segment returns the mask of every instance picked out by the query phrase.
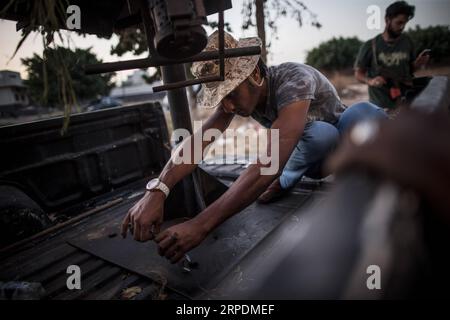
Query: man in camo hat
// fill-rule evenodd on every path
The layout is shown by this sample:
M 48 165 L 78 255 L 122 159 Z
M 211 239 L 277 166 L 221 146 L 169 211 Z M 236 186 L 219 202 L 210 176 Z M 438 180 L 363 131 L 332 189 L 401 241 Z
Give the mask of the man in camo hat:
M 205 83 L 198 97 L 198 104 L 204 108 L 217 108 L 202 127 L 202 132 L 211 129 L 217 129 L 223 132 L 229 125 L 235 115 L 254 118 L 265 127 L 279 130 L 279 171 L 272 175 L 261 175 L 261 168 L 271 166 L 259 163 L 251 164 L 221 197 L 192 219 L 159 232 L 163 217 L 164 201 L 170 189 L 196 168 L 196 164 L 176 164 L 173 158 L 180 155 L 176 151 L 155 182 L 149 183 L 148 191 L 138 203 L 131 208 L 123 222 L 122 234 L 126 235 L 129 224 L 132 224 L 134 238 L 139 241 L 155 240 L 158 244 L 160 254 L 173 262 L 180 261 L 185 253 L 198 245 L 210 232 L 224 221 L 249 205 L 259 197 L 260 202 L 265 203 L 276 200 L 287 192 L 305 175 L 317 177 L 325 175 L 321 170 L 321 165 L 325 158 L 335 147 L 341 134 L 356 122 L 365 119 L 378 119 L 386 117 L 381 109 L 371 103 L 359 103 L 345 109 L 341 102 L 333 85 L 317 70 L 307 65 L 296 63 L 287 63 L 267 68 L 258 55 L 225 59 L 225 81 Z M 198 78 L 219 74 L 219 61 L 210 61 L 195 62 L 191 69 L 194 76 Z M 233 48 L 260 45 L 260 40 L 256 37 L 237 40 L 225 32 L 225 48 Z M 214 32 L 209 38 L 206 50 L 218 50 L 218 32 Z M 190 137 L 182 142 L 189 147 L 195 140 Z M 207 147 L 209 143 L 203 141 L 202 152 Z M 269 142 L 268 150 L 272 150 Z
M 238 86 L 247 79 L 254 70 L 257 65 L 260 58 L 259 56 L 246 56 L 241 57 L 225 59 L 225 81 L 204 83 L 202 89 L 197 97 L 197 104 L 204 108 L 214 108 L 218 106 L 222 99 L 234 90 Z M 206 76 L 219 75 L 219 60 L 215 61 L 205 61 L 192 63 L 191 71 L 196 78 L 201 78 Z M 237 41 L 229 34 L 225 32 L 225 49 L 255 46 L 261 46 L 261 42 L 259 38 L 255 37 L 251 38 L 245 38 Z M 216 30 L 210 37 L 205 51 L 214 51 L 218 50 L 218 38 L 219 34 Z

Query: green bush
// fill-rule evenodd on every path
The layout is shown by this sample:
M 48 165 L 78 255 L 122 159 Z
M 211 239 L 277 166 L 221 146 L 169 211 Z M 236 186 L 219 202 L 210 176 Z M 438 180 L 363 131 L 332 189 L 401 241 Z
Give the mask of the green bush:
M 342 70 L 352 68 L 362 42 L 357 37 L 349 38 L 338 37 L 330 40 L 321 44 L 307 53 L 306 63 L 319 69 L 329 71 Z M 431 49 L 432 63 L 450 62 L 450 31 L 449 26 L 434 26 L 423 28 L 416 26 L 415 29 L 410 29 L 405 33 L 412 38 L 416 51 L 418 55 L 423 49 Z
M 94 98 L 98 95 L 102 95 L 107 94 L 112 86 L 111 79 L 114 74 L 112 73 L 101 75 L 86 75 L 83 69 L 85 65 L 100 63 L 95 54 L 91 52 L 91 48 L 85 49 L 78 49 L 72 50 L 64 47 L 46 48 L 42 57 L 35 53 L 32 57 L 21 59 L 22 63 L 26 69 L 29 77 L 23 82 L 28 86 L 30 95 L 33 101 L 44 106 L 59 107 L 65 102 L 63 96 L 73 94 L 66 90 L 72 90 L 76 98 L 80 100 L 86 100 Z M 69 74 L 63 77 L 64 70 Z
M 433 62 L 437 63 L 450 60 L 450 31 L 449 26 L 433 26 L 425 28 L 421 28 L 417 25 L 414 29 L 410 29 L 406 32 L 411 38 L 415 46 L 418 55 L 422 50 L 427 49 L 432 49 L 431 55 L 432 61 Z
M 316 68 L 329 71 L 352 68 L 362 41 L 355 37 L 349 38 L 338 37 L 340 38 L 334 38 L 326 42 L 322 43 L 316 48 L 313 49 L 307 53 L 306 63 Z

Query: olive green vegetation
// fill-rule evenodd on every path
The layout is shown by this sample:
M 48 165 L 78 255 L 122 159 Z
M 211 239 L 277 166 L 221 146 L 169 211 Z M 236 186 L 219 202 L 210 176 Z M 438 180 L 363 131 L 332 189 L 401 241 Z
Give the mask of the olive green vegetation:
M 8 10 L 13 9 L 28 13 L 29 18 L 26 25 L 22 30 L 22 34 L 11 59 L 15 56 L 28 36 L 34 32 L 38 32 L 42 37 L 42 41 L 44 49 L 44 57 L 43 61 L 46 62 L 45 52 L 50 49 L 52 45 L 55 47 L 53 39 L 57 36 L 62 43 L 70 40 L 61 35 L 60 28 L 64 20 L 66 22 L 66 9 L 69 4 L 68 0 L 46 0 L 30 1 L 10 0 L 3 8 L 0 14 L 0 19 L 4 16 Z M 43 83 L 41 90 L 42 101 L 46 101 L 53 91 L 53 85 L 57 85 L 59 89 L 59 94 L 60 104 L 64 106 L 64 122 L 61 133 L 66 132 L 69 124 L 71 109 L 77 105 L 77 101 L 69 71 L 67 66 L 61 55 L 57 54 L 52 58 L 53 69 L 58 70 L 56 79 L 56 82 L 50 82 L 48 78 L 49 74 L 48 70 L 49 66 L 44 62 L 41 66 L 41 76 Z
M 57 108 L 64 106 L 67 102 L 64 97 L 66 84 L 63 82 L 67 80 L 62 74 L 64 71 L 60 68 L 59 61 L 62 60 L 67 68 L 66 70 L 71 80 L 69 85 L 75 96 L 79 101 L 93 98 L 99 95 L 107 94 L 112 85 L 111 80 L 113 74 L 95 75 L 85 75 L 82 65 L 101 63 L 91 51 L 91 48 L 87 49 L 78 49 L 72 50 L 64 47 L 46 48 L 42 56 L 35 54 L 30 58 L 21 59 L 22 63 L 26 68 L 28 75 L 28 79 L 24 81 L 29 89 L 30 95 L 34 102 L 50 107 Z M 54 85 L 45 97 L 43 94 L 47 82 Z
M 363 42 L 359 39 L 355 37 L 348 38 L 338 37 L 322 43 L 317 47 L 309 51 L 306 58 L 306 63 L 322 70 L 331 71 L 337 71 L 352 68 L 360 47 Z M 424 49 L 431 49 L 431 64 L 450 63 L 450 31 L 449 26 L 432 26 L 425 28 L 417 26 L 413 29 L 409 29 L 406 33 L 412 40 L 416 48 L 416 52 L 419 53 Z
M 416 52 L 419 53 L 425 49 L 431 49 L 431 62 L 437 64 L 446 63 L 450 63 L 450 30 L 449 26 L 434 26 L 423 28 L 417 26 L 413 29 L 409 29 L 407 33 L 410 37 L 415 45 Z
M 321 43 L 318 47 L 311 50 L 307 53 L 306 62 L 307 64 L 319 69 L 331 71 L 346 69 L 354 65 L 353 64 L 359 49 L 363 42 L 356 37 L 348 38 L 338 37 L 340 38 L 334 38 L 328 41 Z

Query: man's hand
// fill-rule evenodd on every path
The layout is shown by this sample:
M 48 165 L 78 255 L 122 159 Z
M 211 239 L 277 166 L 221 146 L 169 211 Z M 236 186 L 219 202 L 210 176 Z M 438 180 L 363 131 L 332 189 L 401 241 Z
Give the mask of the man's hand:
M 200 223 L 194 218 L 190 220 L 171 227 L 165 230 L 156 236 L 155 240 L 158 244 L 158 250 L 160 255 L 165 257 L 173 263 L 175 263 L 181 260 L 187 252 L 201 243 L 207 235 L 206 231 Z
M 387 83 L 385 79 L 381 76 L 378 76 L 367 80 L 367 84 L 372 87 L 380 87 L 386 84 Z
M 426 65 L 427 64 L 428 64 L 430 58 L 429 54 L 429 50 L 424 50 L 419 54 L 414 63 L 414 66 L 416 70 L 420 69 L 421 67 Z
M 153 239 L 155 234 L 159 233 L 161 225 L 163 221 L 163 214 L 165 195 L 161 192 L 158 191 L 152 192 L 147 191 L 145 194 L 128 212 L 122 223 L 121 230 L 122 235 L 125 239 L 129 228 L 134 237 L 135 240 L 144 242 Z

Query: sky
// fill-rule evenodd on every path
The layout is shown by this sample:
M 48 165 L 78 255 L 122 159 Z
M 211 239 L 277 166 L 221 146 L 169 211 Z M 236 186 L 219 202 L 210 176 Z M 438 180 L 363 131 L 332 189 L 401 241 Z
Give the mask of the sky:
M 273 39 L 269 57 L 269 64 L 278 64 L 284 62 L 304 62 L 307 52 L 321 43 L 335 37 L 351 37 L 355 36 L 363 40 L 369 39 L 382 31 L 384 27 L 384 12 L 387 6 L 394 1 L 374 0 L 303 0 L 304 4 L 316 15 L 318 20 L 323 26 L 319 29 L 315 28 L 306 23 L 300 28 L 295 20 L 287 18 L 280 18 L 278 22 L 278 39 Z M 21 64 L 20 59 L 31 56 L 35 53 L 42 55 L 42 41 L 39 35 L 31 35 L 25 42 L 20 50 L 12 60 L 10 60 L 16 46 L 20 39 L 20 32 L 15 31 L 15 22 L 0 19 L 0 70 L 7 69 L 21 72 L 22 77 L 27 77 L 25 68 Z M 450 0 L 410 0 L 409 3 L 416 6 L 416 17 L 408 23 L 408 28 L 419 26 L 424 27 L 435 25 L 450 25 Z M 110 47 L 119 40 L 115 36 L 111 40 L 99 39 L 94 36 L 82 37 L 71 31 L 72 47 L 85 48 L 92 47 L 92 51 L 105 62 L 142 58 L 147 55 L 134 56 L 130 53 L 120 57 L 110 55 Z M 225 21 L 229 23 L 235 37 L 256 36 L 256 29 L 251 29 L 243 32 L 241 28 L 242 20 L 241 9 L 243 0 L 232 0 L 233 8 L 225 11 Z M 382 20 L 380 29 L 369 29 L 366 24 L 369 17 L 367 10 L 372 4 L 380 7 Z M 117 73 L 116 80 L 120 82 L 134 71 L 123 71 Z M 210 20 L 216 20 L 215 14 L 207 18 Z M 207 28 L 207 32 L 212 33 L 211 29 Z

